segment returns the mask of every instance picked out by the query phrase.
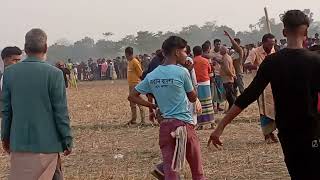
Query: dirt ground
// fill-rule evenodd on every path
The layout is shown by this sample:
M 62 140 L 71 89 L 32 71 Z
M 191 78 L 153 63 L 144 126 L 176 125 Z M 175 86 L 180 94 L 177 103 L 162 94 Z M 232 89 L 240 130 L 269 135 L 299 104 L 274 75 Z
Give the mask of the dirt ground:
M 79 84 L 78 90 L 74 89 L 68 89 L 68 100 L 74 138 L 74 145 L 73 154 L 67 157 L 63 157 L 63 166 L 66 180 L 88 180 L 92 179 L 111 180 L 154 180 L 150 173 L 154 165 L 161 161 L 158 143 L 158 132 L 159 128 L 149 125 L 145 127 L 128 127 L 124 124 L 130 119 L 130 113 L 129 104 L 127 100 L 128 88 L 125 81 L 97 81 L 95 82 L 83 82 Z M 262 180 L 281 179 L 289 179 L 287 170 L 286 170 L 281 149 L 279 144 L 274 144 L 268 145 L 264 143 L 258 120 L 258 112 L 257 105 L 254 103 L 233 122 L 226 130 L 222 137 L 224 144 L 223 150 L 209 149 L 205 146 L 212 130 L 206 130 L 198 131 L 198 135 L 201 142 L 201 147 L 205 173 L 209 180 L 224 180 L 243 179 L 247 180 L 254 179 Z M 0 150 L 0 179 L 6 179 L 9 167 L 9 157 Z M 191 179 L 189 167 L 185 169 L 185 179 Z M 216 119 L 221 119 L 222 115 L 216 115 Z

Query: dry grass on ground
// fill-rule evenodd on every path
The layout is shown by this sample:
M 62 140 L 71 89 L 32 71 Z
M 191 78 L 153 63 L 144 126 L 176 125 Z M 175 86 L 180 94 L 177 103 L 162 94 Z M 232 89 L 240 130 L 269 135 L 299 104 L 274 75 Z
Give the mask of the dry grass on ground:
M 93 179 L 136 180 L 153 180 L 149 173 L 154 165 L 160 161 L 160 153 L 158 145 L 158 127 L 146 126 L 148 127 L 137 127 L 129 128 L 124 125 L 130 118 L 129 104 L 126 99 L 128 91 L 127 85 L 125 81 L 116 81 L 112 84 L 111 81 L 99 81 L 95 82 L 80 82 L 78 90 L 72 89 L 68 91 L 69 108 L 74 136 L 74 143 L 75 145 L 73 154 L 63 159 L 63 163 L 66 180 L 80 179 L 87 180 Z M 289 179 L 288 174 L 283 161 L 280 145 L 276 144 L 268 145 L 264 144 L 258 121 L 258 113 L 256 104 L 253 104 L 235 121 L 226 130 L 222 138 L 225 144 L 223 150 L 207 149 L 206 144 L 211 130 L 198 131 L 198 135 L 201 142 L 205 174 L 210 180 L 219 179 L 227 180 L 236 179 L 269 179 Z M 0 150 L 0 179 L 6 179 L 8 171 L 8 162 L 9 158 Z M 189 169 L 186 169 L 185 176 L 187 180 L 191 179 Z M 116 158 L 117 155 L 123 155 L 123 158 L 120 157 Z M 216 118 L 221 118 L 221 115 Z

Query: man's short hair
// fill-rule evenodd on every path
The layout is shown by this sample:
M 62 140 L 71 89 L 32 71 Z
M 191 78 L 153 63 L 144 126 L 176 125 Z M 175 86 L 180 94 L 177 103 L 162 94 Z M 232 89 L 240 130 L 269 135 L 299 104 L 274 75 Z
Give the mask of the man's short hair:
M 267 42 L 269 39 L 273 39 L 276 37 L 272 34 L 270 33 L 266 34 L 265 34 L 262 39 L 262 43 L 263 43 Z
M 310 24 L 310 21 L 307 15 L 301 11 L 299 10 L 288 10 L 281 18 L 281 19 L 284 25 L 284 27 L 290 30 L 293 30 L 297 28 L 302 25 L 306 25 L 308 28 Z
M 221 40 L 219 39 L 215 39 L 214 42 L 214 44 L 219 43 L 221 43 Z
M 128 55 L 133 55 L 133 48 L 131 47 L 127 47 L 125 50 L 125 54 Z
M 164 55 L 169 55 L 174 51 L 178 49 L 181 49 L 186 48 L 187 44 L 187 41 L 180 37 L 176 36 L 171 36 L 163 42 L 162 47 L 162 48 Z
M 2 50 L 1 54 L 1 58 L 4 60 L 6 58 L 10 57 L 14 55 L 22 55 L 22 50 L 19 48 L 15 46 L 13 47 L 7 47 Z
M 26 34 L 25 39 L 25 51 L 28 53 L 46 53 L 47 49 L 47 36 L 45 32 L 43 30 L 39 29 L 32 29 Z
M 193 48 L 193 52 L 194 56 L 198 56 L 203 54 L 202 48 L 200 46 L 196 46 Z
M 208 39 L 207 41 L 203 42 L 209 44 L 211 47 L 211 43 Z
M 203 53 L 204 52 L 206 52 L 210 50 L 211 45 L 207 42 L 205 42 L 202 46 Z
M 191 48 L 188 44 L 186 47 L 186 52 L 188 55 L 191 54 Z

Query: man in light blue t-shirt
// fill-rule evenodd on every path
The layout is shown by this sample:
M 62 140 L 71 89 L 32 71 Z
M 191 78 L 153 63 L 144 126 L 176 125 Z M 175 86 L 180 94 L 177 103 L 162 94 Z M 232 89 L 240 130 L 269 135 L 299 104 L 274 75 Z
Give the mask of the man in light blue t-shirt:
M 191 82 L 189 74 L 185 68 L 180 66 L 174 65 L 161 65 L 152 72 L 153 73 L 148 74 L 145 79 L 141 83 L 136 86 L 137 91 L 142 94 L 153 94 L 161 111 L 163 118 L 168 119 L 173 118 L 178 119 L 187 123 L 192 123 L 193 121 L 191 113 L 188 109 L 188 101 L 187 94 L 193 91 L 194 89 Z
M 197 96 L 192 84 L 188 71 L 177 64 L 185 64 L 187 56 L 186 51 L 187 42 L 181 38 L 176 36 L 172 36 L 163 42 L 162 48 L 165 58 L 165 62 L 148 75 L 146 77 L 130 94 L 128 99 L 133 102 L 147 107 L 156 109 L 158 107 L 160 110 L 164 119 L 160 122 L 160 128 L 159 143 L 163 158 L 164 166 L 164 173 L 165 179 L 175 180 L 178 179 L 178 174 L 171 167 L 175 151 L 176 139 L 170 134 L 180 127 L 186 127 L 186 158 L 189 163 L 191 170 L 193 179 L 201 180 L 205 179 L 202 164 L 200 145 L 194 127 L 191 113 L 188 108 L 188 100 L 193 103 L 197 101 Z M 153 94 L 157 102 L 158 106 L 142 99 L 139 95 L 142 94 L 149 94 L 149 92 Z

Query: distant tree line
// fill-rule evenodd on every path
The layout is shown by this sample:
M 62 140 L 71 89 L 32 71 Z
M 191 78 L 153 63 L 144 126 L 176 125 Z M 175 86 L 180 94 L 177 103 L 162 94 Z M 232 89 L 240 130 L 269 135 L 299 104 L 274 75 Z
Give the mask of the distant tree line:
M 225 25 L 219 26 L 214 22 L 206 22 L 203 26 L 191 25 L 184 27 L 178 32 L 173 32 L 169 31 L 165 32 L 160 31 L 156 32 L 144 31 L 140 31 L 135 35 L 128 35 L 117 41 L 108 40 L 114 35 L 111 31 L 102 34 L 106 37 L 95 42 L 91 37 L 86 37 L 72 44 L 66 39 L 61 39 L 49 47 L 48 56 L 49 61 L 54 62 L 58 60 L 66 60 L 70 58 L 75 62 L 85 61 L 91 58 L 114 58 L 117 56 L 122 56 L 125 47 L 130 46 L 134 47 L 136 54 L 149 54 L 160 48 L 163 41 L 168 37 L 172 35 L 178 35 L 187 40 L 190 46 L 201 45 L 204 41 L 209 40 L 211 41 L 216 38 L 220 39 L 225 43 L 229 42 L 222 31 L 227 30 L 232 36 L 240 38 L 243 44 L 257 43 L 257 42 L 261 41 L 261 37 L 267 32 L 266 21 L 266 17 L 261 17 L 257 23 L 249 25 L 250 31 L 244 31 L 236 32 L 231 28 Z M 309 32 L 309 36 L 313 37 L 315 33 L 320 32 L 320 21 L 315 21 L 313 18 L 313 13 L 308 9 L 303 10 L 310 18 L 312 22 Z M 277 23 L 273 17 L 270 22 L 272 32 L 278 40 L 284 37 L 282 35 L 283 23 Z

